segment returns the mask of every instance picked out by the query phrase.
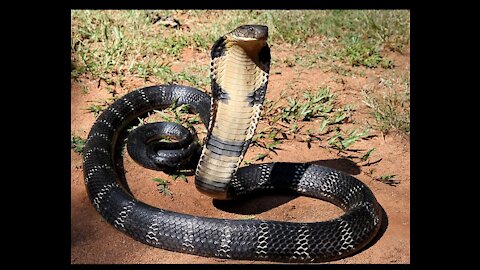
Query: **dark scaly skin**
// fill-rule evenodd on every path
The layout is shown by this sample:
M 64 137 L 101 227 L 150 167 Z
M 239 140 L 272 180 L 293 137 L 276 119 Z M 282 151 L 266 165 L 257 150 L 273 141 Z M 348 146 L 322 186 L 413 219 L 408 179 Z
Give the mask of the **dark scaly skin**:
M 238 169 L 229 185 L 229 197 L 233 199 L 261 192 L 289 192 L 330 201 L 345 210 L 345 214 L 337 218 L 324 222 L 303 223 L 257 220 L 234 220 L 207 218 L 172 212 L 147 205 L 135 199 L 121 180 L 125 172 L 117 172 L 115 165 L 117 140 L 121 131 L 139 116 L 154 109 L 163 109 L 176 101 L 178 105 L 189 104 L 192 111 L 199 113 L 203 122 L 209 127 L 211 101 L 209 96 L 199 90 L 183 86 L 169 85 L 142 88 L 128 94 L 115 102 L 101 114 L 91 129 L 84 151 L 84 175 L 87 191 L 91 202 L 104 219 L 121 231 L 143 243 L 168 250 L 212 257 L 238 259 L 263 260 L 293 262 L 320 262 L 342 258 L 358 251 L 374 237 L 380 225 L 381 209 L 372 193 L 366 185 L 351 176 L 322 166 L 297 163 L 273 163 L 254 165 Z

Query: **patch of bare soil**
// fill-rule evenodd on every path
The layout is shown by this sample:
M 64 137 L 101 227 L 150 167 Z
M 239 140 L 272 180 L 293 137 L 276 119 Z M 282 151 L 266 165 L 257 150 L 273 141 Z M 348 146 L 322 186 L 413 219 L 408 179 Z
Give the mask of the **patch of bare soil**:
M 387 218 L 379 235 L 366 249 L 352 256 L 329 263 L 361 264 L 365 263 L 394 264 L 410 263 L 410 148 L 408 140 L 396 135 L 384 135 L 371 130 L 372 138 L 355 143 L 355 148 L 366 150 L 376 148 L 370 158 L 373 164 L 369 165 L 325 147 L 320 147 L 320 142 L 312 143 L 312 147 L 308 148 L 306 143 L 293 140 L 284 142 L 277 151 L 278 155 L 273 155 L 263 161 L 307 162 L 328 166 L 350 173 L 369 186 L 386 213 Z M 160 194 L 152 178 L 157 177 L 170 178 L 161 172 L 145 169 L 138 165 L 126 154 L 124 160 L 127 180 L 134 195 L 139 199 L 151 205 L 178 212 L 210 217 L 238 219 L 251 218 L 297 222 L 321 221 L 337 217 L 342 214 L 342 210 L 331 204 L 314 199 L 300 196 L 272 195 L 240 201 L 218 202 L 196 191 L 193 176 L 187 177 L 187 183 L 181 180 L 171 181 L 170 189 L 173 194 L 172 198 Z M 71 263 L 76 264 L 92 263 L 137 264 L 146 264 L 234 263 L 245 264 L 268 263 L 261 261 L 240 261 L 209 258 L 168 251 L 148 246 L 138 242 L 120 232 L 101 218 L 89 201 L 83 181 L 82 156 L 71 150 Z M 376 85 L 385 74 L 409 68 L 409 55 L 394 54 L 394 59 L 397 65 L 393 70 L 356 68 L 354 76 L 340 76 L 335 71 L 317 68 L 303 69 L 280 64 L 273 68 L 270 79 L 267 97 L 272 100 L 276 99 L 285 88 L 291 96 L 302 89 L 328 85 L 338 96 L 338 101 L 343 104 L 355 104 L 357 108 L 353 115 L 352 127 L 359 126 L 367 121 L 372 121 L 362 101 L 361 91 L 363 87 Z M 79 81 L 72 81 L 71 96 L 71 131 L 84 139 L 96 118 L 85 109 L 95 100 L 113 96 L 106 91 L 106 85 L 84 79 Z M 145 82 L 141 79 L 133 78 L 126 78 L 123 87 L 115 90 L 119 96 L 140 87 L 156 84 L 161 82 Z M 392 186 L 379 182 L 371 176 L 373 170 L 375 175 L 395 174 L 399 184 Z M 205 65 L 209 65 L 208 56 L 190 50 L 183 54 L 185 64 L 205 58 Z M 250 159 L 261 151 L 251 147 L 244 158 Z M 175 72 L 181 70 L 180 65 L 174 67 Z M 89 90 L 86 94 L 82 89 Z

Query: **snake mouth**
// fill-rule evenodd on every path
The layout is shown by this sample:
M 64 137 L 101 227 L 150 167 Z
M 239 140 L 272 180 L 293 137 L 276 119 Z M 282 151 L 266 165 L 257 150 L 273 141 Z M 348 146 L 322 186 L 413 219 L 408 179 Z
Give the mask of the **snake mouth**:
M 227 40 L 227 44 L 233 44 L 238 45 L 247 50 L 257 50 L 257 51 L 266 45 L 268 37 L 268 27 L 263 25 L 243 25 L 238 27 L 234 30 L 225 35 Z
M 265 41 L 267 40 L 262 38 L 262 39 L 247 37 L 235 37 L 231 38 L 233 39 L 240 42 L 243 41 L 248 42 L 253 41 L 262 42 L 260 41 Z
M 242 25 L 225 35 L 228 37 L 240 39 L 255 40 L 267 40 L 268 36 L 268 27 L 264 25 Z

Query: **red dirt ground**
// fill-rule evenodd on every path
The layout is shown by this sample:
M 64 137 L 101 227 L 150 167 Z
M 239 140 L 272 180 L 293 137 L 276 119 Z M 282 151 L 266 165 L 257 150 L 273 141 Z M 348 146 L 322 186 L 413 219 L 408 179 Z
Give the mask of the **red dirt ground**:
M 293 140 L 284 142 L 275 155 L 262 161 L 313 162 L 342 170 L 353 175 L 369 186 L 387 214 L 388 221 L 374 243 L 358 254 L 328 263 L 353 264 L 375 263 L 386 264 L 410 264 L 410 141 L 398 135 L 390 134 L 385 135 L 373 130 L 369 133 L 375 137 L 354 143 L 355 148 L 367 150 L 376 147 L 370 160 L 379 162 L 368 166 L 357 159 L 351 159 L 329 148 L 319 147 L 320 143 L 312 143 L 310 150 L 305 143 Z M 193 177 L 189 176 L 186 183 L 181 180 L 171 181 L 170 189 L 173 193 L 173 197 L 167 197 L 160 194 L 151 178 L 160 177 L 168 178 L 164 173 L 141 168 L 126 153 L 124 161 L 126 175 L 131 189 L 135 196 L 148 204 L 174 211 L 202 216 L 234 219 L 251 218 L 290 221 L 294 222 L 327 220 L 341 215 L 343 211 L 328 203 L 307 197 L 283 196 L 268 196 L 237 202 L 213 202 L 211 198 L 197 192 L 194 186 Z M 176 264 L 206 263 L 219 264 L 233 263 L 246 264 L 269 263 L 261 261 L 240 261 L 209 258 L 173 252 L 151 247 L 138 242 L 118 231 L 101 218 L 88 199 L 83 180 L 82 156 L 71 150 L 71 264 L 124 264 L 163 264 L 167 263 Z M 341 104 L 354 103 L 357 107 L 353 115 L 353 123 L 348 125 L 360 127 L 367 121 L 372 123 L 366 105 L 362 103 L 361 88 L 366 87 L 378 91 L 382 89 L 381 80 L 402 72 L 407 72 L 409 77 L 409 52 L 404 54 L 392 53 L 391 58 L 396 62 L 396 68 L 388 70 L 345 67 L 354 72 L 348 76 L 342 76 L 331 70 L 316 68 L 289 67 L 280 61 L 289 53 L 272 51 L 272 58 L 278 59 L 279 65 L 272 67 L 267 98 L 274 101 L 283 89 L 289 89 L 289 94 L 293 94 L 295 89 L 316 88 L 320 86 L 329 85 L 332 92 L 336 93 Z M 98 81 L 90 81 L 85 77 L 77 81 L 72 79 L 71 98 L 71 132 L 85 138 L 95 119 L 92 113 L 85 110 L 92 101 L 113 96 L 106 91 L 103 81 L 97 88 Z M 127 77 L 121 89 L 116 89 L 120 96 L 139 87 L 162 83 L 154 81 L 145 83 L 143 79 Z M 182 58 L 185 63 L 197 62 L 208 66 L 208 56 L 186 49 Z M 395 174 L 399 184 L 394 187 L 373 179 L 369 174 L 372 168 L 375 175 Z M 250 159 L 261 150 L 252 147 L 247 152 L 246 159 Z M 293 82 L 295 86 L 290 88 L 286 85 Z M 89 93 L 83 93 L 81 89 L 87 89 Z

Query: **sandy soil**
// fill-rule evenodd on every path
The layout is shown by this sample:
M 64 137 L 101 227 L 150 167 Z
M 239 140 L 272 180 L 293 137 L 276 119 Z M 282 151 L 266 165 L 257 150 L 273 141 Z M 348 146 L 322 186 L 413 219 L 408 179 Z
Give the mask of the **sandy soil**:
M 377 131 L 371 131 L 372 138 L 356 142 L 355 148 L 366 150 L 376 148 L 370 160 L 379 162 L 369 165 L 328 148 L 320 147 L 320 142 L 312 143 L 310 150 L 305 143 L 293 140 L 284 142 L 277 154 L 263 162 L 283 161 L 298 162 L 311 162 L 332 167 L 352 174 L 371 188 L 386 214 L 383 228 L 371 245 L 360 253 L 329 263 L 350 264 L 367 263 L 396 264 L 410 263 L 410 145 L 408 139 L 394 134 L 384 135 Z M 151 178 L 165 176 L 162 172 L 153 171 L 140 167 L 126 154 L 124 161 L 126 175 L 131 189 L 137 198 L 152 205 L 179 212 L 202 216 L 224 218 L 253 218 L 298 222 L 303 221 L 322 221 L 342 215 L 342 210 L 331 204 L 314 199 L 300 196 L 273 195 L 232 202 L 218 202 L 197 192 L 194 186 L 193 177 L 189 176 L 186 183 L 181 180 L 171 181 L 170 189 L 173 193 L 173 197 L 167 197 L 160 194 Z M 151 247 L 138 242 L 118 231 L 101 218 L 89 201 L 84 186 L 82 169 L 82 156 L 71 150 L 71 264 L 123 263 L 172 264 L 208 263 L 219 264 L 233 263 L 246 264 L 269 263 L 261 261 L 238 261 L 209 258 L 167 251 Z M 293 93 L 297 89 L 329 85 L 332 91 L 338 95 L 338 101 L 342 104 L 355 104 L 357 108 L 353 115 L 352 127 L 361 127 L 366 121 L 373 122 L 362 99 L 360 91 L 363 87 L 381 91 L 381 79 L 401 72 L 409 72 L 409 52 L 403 54 L 392 53 L 391 57 L 397 65 L 391 70 L 344 67 L 352 72 L 347 76 L 342 76 L 330 69 L 322 67 L 307 69 L 298 66 L 290 67 L 282 63 L 282 59 L 288 56 L 288 52 L 272 50 L 272 57 L 278 59 L 278 65 L 272 68 L 267 98 L 275 100 L 283 89 L 288 89 Z M 107 91 L 104 82 L 92 81 L 87 78 L 82 78 L 77 81 L 72 80 L 71 97 L 71 131 L 85 139 L 88 132 L 95 119 L 92 113 L 85 110 L 92 101 L 113 96 Z M 162 83 L 155 81 L 146 82 L 142 79 L 127 77 L 122 88 L 115 88 L 116 94 L 120 96 L 139 87 Z M 183 56 L 185 63 L 197 62 L 202 65 L 209 65 L 208 56 L 191 50 L 186 49 Z M 376 175 L 396 174 L 397 186 L 391 186 L 375 180 L 369 174 L 373 168 Z M 247 152 L 246 159 L 253 157 L 259 150 L 251 147 Z M 287 88 L 288 83 L 293 83 L 295 87 Z M 176 69 L 181 70 L 181 65 L 177 64 Z

